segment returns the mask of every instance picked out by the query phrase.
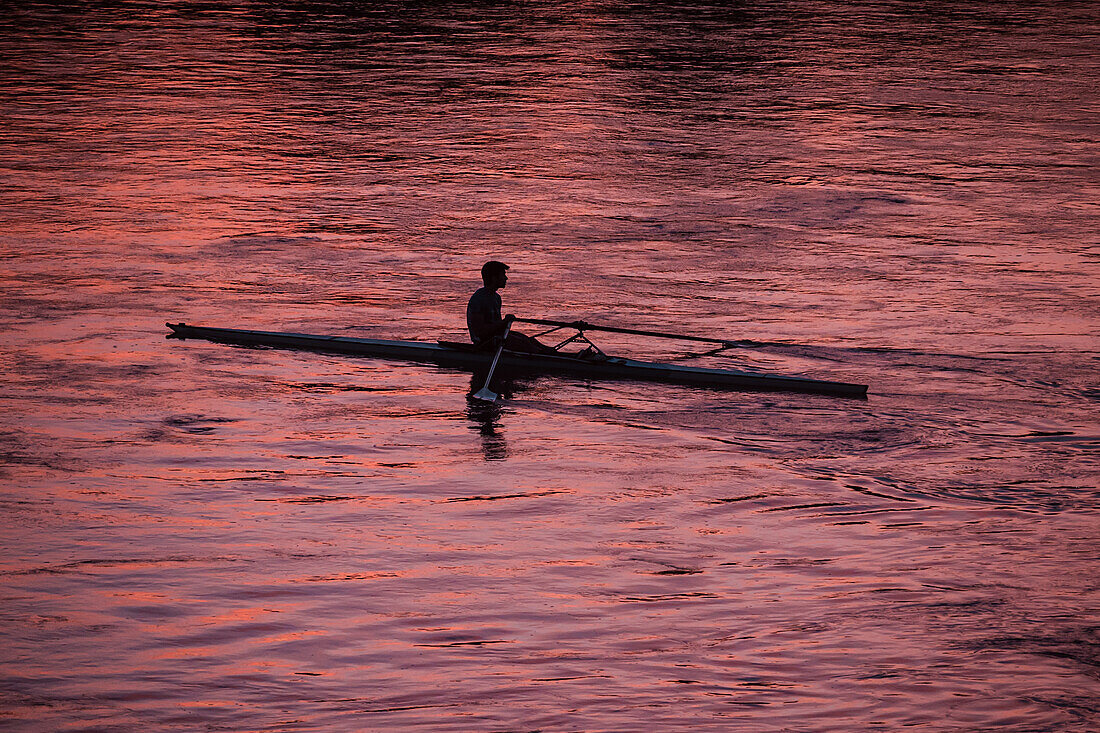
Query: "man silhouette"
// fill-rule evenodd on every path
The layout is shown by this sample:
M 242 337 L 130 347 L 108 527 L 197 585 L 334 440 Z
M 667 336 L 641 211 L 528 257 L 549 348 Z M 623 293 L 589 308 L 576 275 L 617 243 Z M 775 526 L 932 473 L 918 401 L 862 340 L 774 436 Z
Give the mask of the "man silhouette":
M 476 291 L 470 299 L 467 308 L 467 323 L 472 342 L 483 350 L 494 350 L 499 347 L 506 328 L 516 317 L 511 314 L 501 317 L 502 299 L 497 291 L 506 287 L 508 266 L 502 262 L 493 260 L 485 263 L 481 270 L 484 286 Z M 510 331 L 504 344 L 505 348 L 512 351 L 540 354 L 559 354 L 555 350 L 542 344 L 534 338 L 515 331 Z

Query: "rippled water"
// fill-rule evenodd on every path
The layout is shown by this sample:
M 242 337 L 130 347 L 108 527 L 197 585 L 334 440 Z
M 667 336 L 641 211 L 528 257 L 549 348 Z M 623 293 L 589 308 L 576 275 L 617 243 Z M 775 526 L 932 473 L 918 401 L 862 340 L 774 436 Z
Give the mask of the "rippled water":
M 2 505 L 0 725 L 20 730 L 899 730 L 1093 730 L 1100 723 L 1098 263 L 1097 12 L 1090 3 L 837 3 L 811 1 L 740 4 L 486 3 L 23 3 L 0 20 L 0 360 L 0 501 Z M 759 341 L 758 346 L 696 362 L 869 383 L 868 401 L 549 378 L 523 380 L 498 408 L 467 404 L 470 375 L 425 365 L 164 340 L 164 322 L 428 340 L 462 335 L 464 303 L 490 256 L 512 264 L 508 311 Z M 674 359 L 684 344 L 611 336 L 599 342 L 615 353 Z

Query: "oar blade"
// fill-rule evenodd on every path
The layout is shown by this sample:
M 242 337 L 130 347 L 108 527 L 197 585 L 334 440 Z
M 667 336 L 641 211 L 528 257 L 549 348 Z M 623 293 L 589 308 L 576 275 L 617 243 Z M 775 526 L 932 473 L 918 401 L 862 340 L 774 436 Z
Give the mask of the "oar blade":
M 498 399 L 499 395 L 489 390 L 487 386 L 471 396 L 477 399 L 486 402 L 494 402 Z

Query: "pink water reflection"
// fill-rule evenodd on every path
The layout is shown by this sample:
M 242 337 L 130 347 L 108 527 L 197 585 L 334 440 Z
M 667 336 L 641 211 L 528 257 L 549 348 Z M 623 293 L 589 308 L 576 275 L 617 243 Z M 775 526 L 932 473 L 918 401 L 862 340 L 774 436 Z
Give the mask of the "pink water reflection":
M 10 124 L 3 126 L 0 346 L 0 461 L 3 712 L 20 730 L 895 730 L 1090 730 L 1096 727 L 1096 313 L 1093 48 L 1084 6 L 1000 8 L 974 3 L 913 16 L 903 9 L 664 7 L 346 9 L 163 7 L 58 9 L 30 3 L 2 23 L 0 56 L 19 60 L 3 81 Z M 519 380 L 501 407 L 468 404 L 470 374 L 415 364 L 164 340 L 164 321 L 425 340 L 462 336 L 462 308 L 490 256 L 513 264 L 508 306 L 519 313 L 758 340 L 758 346 L 700 362 L 872 382 L 869 402 L 547 378 Z M 683 355 L 679 344 L 607 336 L 608 351 L 664 359 Z

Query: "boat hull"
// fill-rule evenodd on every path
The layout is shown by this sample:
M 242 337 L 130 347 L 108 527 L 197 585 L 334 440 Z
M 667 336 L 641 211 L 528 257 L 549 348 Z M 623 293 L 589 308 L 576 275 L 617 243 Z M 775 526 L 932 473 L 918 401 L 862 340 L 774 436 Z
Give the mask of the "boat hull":
M 504 351 L 501 358 L 501 368 L 528 373 L 561 374 L 593 379 L 650 381 L 715 388 L 807 392 L 852 397 L 865 397 L 868 386 L 851 383 L 658 363 L 613 357 L 600 361 L 592 361 L 564 356 L 533 355 Z M 489 367 L 494 353 L 473 350 L 460 344 L 440 344 L 208 327 L 169 323 L 169 338 L 206 340 L 219 343 L 305 350 L 432 363 L 469 370 Z

